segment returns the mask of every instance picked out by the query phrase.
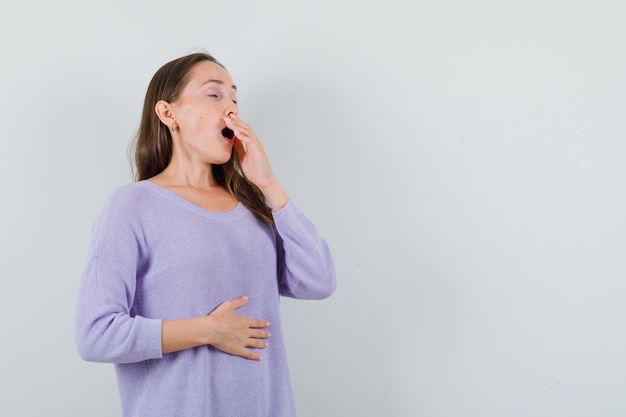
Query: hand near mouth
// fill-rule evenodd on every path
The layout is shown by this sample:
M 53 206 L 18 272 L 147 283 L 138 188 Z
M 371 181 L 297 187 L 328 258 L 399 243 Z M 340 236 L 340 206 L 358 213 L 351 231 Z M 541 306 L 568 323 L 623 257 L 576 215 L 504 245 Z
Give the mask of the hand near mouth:
M 278 211 L 290 200 L 274 176 L 268 159 L 262 144 L 251 127 L 233 114 L 228 118 L 224 118 L 227 128 L 233 131 L 235 140 L 234 146 L 239 158 L 242 170 L 247 179 L 257 186 L 263 193 L 273 210 Z
M 224 131 L 229 128 L 234 134 L 235 140 L 234 145 L 239 158 L 243 173 L 253 183 L 262 190 L 267 187 L 275 180 L 269 162 L 262 145 L 252 128 L 236 116 L 232 114 L 230 118 L 225 118 L 227 128 L 222 131 L 222 134 L 229 133 Z

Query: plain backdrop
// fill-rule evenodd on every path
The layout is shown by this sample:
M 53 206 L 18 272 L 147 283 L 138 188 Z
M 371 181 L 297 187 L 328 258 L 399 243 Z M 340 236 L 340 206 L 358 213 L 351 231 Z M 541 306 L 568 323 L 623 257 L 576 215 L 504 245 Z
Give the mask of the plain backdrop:
M 259 1 L 86 1 L 2 0 L 0 7 L 0 197 L 0 416 L 115 416 L 121 413 L 112 365 L 81 362 L 74 347 L 73 328 L 75 297 L 93 222 L 109 193 L 132 179 L 127 151 L 136 129 L 147 84 L 156 70 L 167 61 L 201 48 L 215 55 L 229 70 L 239 88 L 240 115 L 255 128 L 285 189 L 329 242 L 337 262 L 338 290 L 332 298 L 319 302 L 284 300 L 282 310 L 299 417 L 392 416 L 439 417 L 626 416 L 626 232 L 626 3 L 621 0 L 434 1 L 373 0 Z

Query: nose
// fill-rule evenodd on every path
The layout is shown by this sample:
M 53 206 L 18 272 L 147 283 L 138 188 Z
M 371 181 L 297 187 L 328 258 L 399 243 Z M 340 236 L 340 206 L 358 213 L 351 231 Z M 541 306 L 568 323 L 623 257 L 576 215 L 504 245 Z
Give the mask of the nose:
M 225 112 L 228 117 L 229 117 L 232 115 L 238 116 L 238 109 L 236 103 L 232 102 L 225 108 Z

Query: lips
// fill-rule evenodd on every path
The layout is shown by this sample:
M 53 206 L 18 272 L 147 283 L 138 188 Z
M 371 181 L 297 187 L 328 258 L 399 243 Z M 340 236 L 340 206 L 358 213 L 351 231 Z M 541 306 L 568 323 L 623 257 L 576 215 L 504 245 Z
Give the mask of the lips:
M 227 127 L 226 127 L 221 132 L 223 136 L 229 139 L 233 139 L 234 135 L 234 131 Z

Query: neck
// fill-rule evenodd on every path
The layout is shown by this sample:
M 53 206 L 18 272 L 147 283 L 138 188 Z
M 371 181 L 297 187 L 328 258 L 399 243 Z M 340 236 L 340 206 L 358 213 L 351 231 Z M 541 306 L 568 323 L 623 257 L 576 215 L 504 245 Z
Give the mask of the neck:
M 213 189 L 219 186 L 213 175 L 212 164 L 202 163 L 199 162 L 194 164 L 188 163 L 182 163 L 173 157 L 170 163 L 163 172 L 159 173 L 160 180 L 172 186 L 179 187 L 189 187 L 201 190 Z

